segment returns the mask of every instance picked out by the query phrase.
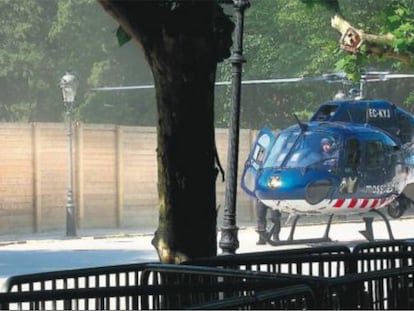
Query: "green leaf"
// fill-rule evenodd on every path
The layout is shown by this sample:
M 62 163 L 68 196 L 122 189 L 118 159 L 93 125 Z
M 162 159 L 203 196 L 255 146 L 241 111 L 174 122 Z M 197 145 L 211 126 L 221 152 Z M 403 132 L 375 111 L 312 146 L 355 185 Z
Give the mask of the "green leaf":
M 131 40 L 131 36 L 127 33 L 125 31 L 121 26 L 119 26 L 116 32 L 117 40 L 118 38 L 118 43 L 120 47 L 122 46 Z
M 346 63 L 346 59 L 342 58 L 341 58 L 336 62 L 335 66 L 335 70 L 343 70 L 344 66 L 345 68 Z

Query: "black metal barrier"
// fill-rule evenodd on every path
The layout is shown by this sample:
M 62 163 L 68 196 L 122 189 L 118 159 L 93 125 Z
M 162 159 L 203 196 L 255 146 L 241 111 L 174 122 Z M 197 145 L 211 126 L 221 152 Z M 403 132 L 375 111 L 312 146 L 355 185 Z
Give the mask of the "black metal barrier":
M 414 309 L 414 289 L 413 284 L 414 266 L 409 267 L 395 268 L 388 270 L 358 273 L 331 279 L 327 279 L 321 280 L 319 291 L 315 294 L 320 304 L 319 309 L 348 309 L 357 310 L 366 309 L 377 310 Z
M 141 273 L 147 264 L 129 264 L 125 265 L 109 266 L 91 268 L 57 271 L 14 276 L 7 279 L 3 285 L 2 292 L 10 292 L 12 297 L 19 300 L 9 300 L 16 302 L 17 309 L 35 309 L 39 310 L 54 309 L 58 310 L 58 305 L 56 300 L 52 299 L 48 303 L 42 302 L 45 295 L 61 295 L 68 297 L 66 293 L 87 292 L 92 292 L 96 289 L 106 289 L 107 292 L 117 288 L 140 286 Z M 99 302 L 91 300 L 85 300 L 83 308 L 86 310 L 93 310 Z M 36 297 L 33 301 L 23 307 L 22 302 L 31 300 L 20 300 L 20 297 L 32 297 Z M 3 303 L 4 300 L 0 298 L 0 309 L 6 309 Z
M 304 275 L 330 277 L 336 277 L 349 273 L 350 257 L 344 255 L 349 255 L 351 252 L 348 246 L 340 245 L 315 247 L 284 250 L 278 250 L 262 252 L 246 253 L 234 255 L 224 255 L 198 259 L 182 263 L 183 264 L 221 267 L 226 268 L 233 268 L 243 270 L 263 271 L 274 273 L 285 273 L 299 275 Z
M 353 274 L 332 278 L 327 278 L 323 277 L 317 278 L 307 276 L 303 276 L 303 284 L 301 285 L 275 289 L 274 290 L 257 292 L 256 297 L 242 297 L 234 298 L 230 300 L 222 299 L 198 305 L 191 306 L 191 309 L 235 309 L 239 308 L 248 309 L 256 309 L 252 302 L 253 298 L 261 304 L 257 305 L 259 309 L 323 309 L 338 310 L 342 309 L 347 310 L 364 310 L 368 309 L 375 310 L 412 310 L 414 307 L 414 290 L 413 283 L 414 267 L 405 267 L 403 268 L 396 268 L 384 271 L 367 272 L 359 274 Z M 280 305 L 276 305 L 267 299 L 272 299 L 281 295 L 290 302 L 290 306 L 286 308 Z M 309 292 L 308 296 L 301 296 L 304 292 Z M 288 289 L 289 293 L 282 291 Z
M 274 273 L 283 273 L 324 277 L 337 277 L 351 274 L 368 272 L 408 266 L 413 266 L 414 254 L 414 240 L 392 240 L 388 241 L 383 241 L 367 242 L 356 245 L 351 251 L 348 247 L 343 245 L 323 246 L 312 248 L 307 248 L 287 250 L 280 250 L 240 254 L 236 255 L 225 255 L 198 259 L 182 263 L 183 264 L 210 266 L 269 272 Z
M 186 309 L 256 309 L 414 309 L 414 240 L 394 240 L 359 244 L 351 250 L 347 247 L 341 245 L 218 256 L 195 260 L 179 265 L 166 265 L 158 263 L 134 264 L 49 272 L 17 276 L 8 279 L 3 293 L 0 293 L 0 309 L 35 310 L 92 310 L 103 309 L 107 310 Z
M 315 302 L 312 290 L 298 277 L 282 276 L 266 273 L 209 267 L 182 265 L 154 264 L 139 265 L 140 271 L 139 282 L 133 285 L 128 285 L 119 275 L 113 274 L 114 282 L 120 282 L 118 286 L 110 285 L 106 282 L 89 288 L 82 286 L 77 288 L 75 282 L 70 286 L 60 286 L 48 289 L 42 281 L 51 280 L 55 277 L 49 273 L 43 273 L 35 275 L 21 276 L 19 281 L 32 284 L 30 289 L 5 293 L 0 293 L 0 309 L 5 310 L 138 310 L 181 309 L 218 301 L 222 303 L 242 299 L 237 304 L 247 305 L 257 308 L 262 308 L 267 304 L 291 309 L 294 307 L 300 309 L 312 307 Z M 65 271 L 66 275 L 64 279 L 69 281 L 71 272 L 78 278 L 82 271 L 87 279 L 89 272 L 85 269 L 81 270 Z M 96 269 L 103 273 L 104 267 Z M 43 280 L 36 283 L 36 277 Z M 90 275 L 96 276 L 96 271 Z M 103 274 L 109 277 L 114 270 L 110 274 Z M 56 281 L 61 280 L 58 276 Z M 266 296 L 270 292 L 274 293 Z
M 359 254 L 358 259 L 350 270 L 351 273 L 356 273 L 376 271 L 382 271 L 388 269 L 409 266 L 413 266 L 414 255 L 414 240 L 393 240 L 387 241 L 366 242 L 355 246 L 353 250 L 353 254 Z

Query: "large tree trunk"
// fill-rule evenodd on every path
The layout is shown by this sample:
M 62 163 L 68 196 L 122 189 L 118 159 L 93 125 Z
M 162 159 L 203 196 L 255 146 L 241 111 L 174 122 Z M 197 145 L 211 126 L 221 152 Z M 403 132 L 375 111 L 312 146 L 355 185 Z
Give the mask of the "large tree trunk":
M 105 0 L 98 0 L 107 11 L 116 18 L 126 32 L 142 45 L 154 76 L 158 113 L 158 144 L 157 149 L 158 165 L 159 223 L 153 241 L 161 262 L 168 263 L 178 263 L 187 259 L 206 256 L 213 256 L 217 254 L 217 220 L 215 186 L 216 171 L 215 166 L 214 95 L 214 84 L 217 63 L 223 58 L 223 51 L 230 48 L 232 27 L 228 27 L 225 36 L 226 40 L 218 40 L 216 24 L 220 11 L 214 1 L 210 2 L 187 2 L 174 5 L 170 2 L 148 1 L 144 2 Z

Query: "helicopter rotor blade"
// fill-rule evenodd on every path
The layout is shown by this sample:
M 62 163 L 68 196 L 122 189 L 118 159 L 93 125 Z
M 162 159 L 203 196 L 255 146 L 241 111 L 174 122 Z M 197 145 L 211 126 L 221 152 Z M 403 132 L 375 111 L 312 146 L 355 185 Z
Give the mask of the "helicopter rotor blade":
M 391 79 L 395 79 L 410 78 L 414 78 L 414 74 L 390 74 L 386 75 L 386 78 Z
M 363 74 L 361 78 L 365 81 L 369 82 L 386 81 L 392 79 L 393 79 L 414 78 L 414 74 L 406 74 L 404 73 L 398 74 L 386 72 L 374 71 L 370 71 Z
M 242 84 L 265 84 L 280 83 L 299 82 L 304 80 L 306 78 L 302 77 L 298 77 L 300 78 L 284 78 L 272 79 L 252 80 L 245 80 L 240 83 Z M 223 81 L 219 82 L 216 82 L 215 85 L 229 85 L 233 82 L 229 81 Z
M 137 86 L 127 86 L 109 87 L 99 87 L 91 88 L 91 91 L 106 91 L 123 90 L 127 90 L 146 89 L 150 89 L 154 88 L 154 85 L 139 85 Z
M 299 77 L 297 78 L 282 78 L 272 79 L 250 80 L 244 80 L 240 83 L 244 85 L 264 84 L 287 83 L 315 80 L 323 80 L 323 78 L 315 77 Z M 112 86 L 90 88 L 91 91 L 108 91 L 125 90 L 148 89 L 153 89 L 155 85 L 138 85 L 136 86 L 122 86 L 110 87 Z M 233 81 L 220 81 L 215 83 L 216 86 L 220 86 L 231 85 Z
M 320 76 L 308 76 L 293 78 L 277 78 L 271 79 L 249 80 L 244 80 L 240 83 L 244 85 L 267 84 L 288 83 L 293 83 L 311 81 L 324 81 L 328 83 L 345 83 L 352 84 L 352 81 L 346 78 L 345 72 L 336 72 L 332 73 L 324 74 Z M 386 81 L 391 79 L 414 78 L 414 74 L 392 74 L 388 72 L 376 71 L 368 71 L 361 76 L 361 82 L 369 82 Z M 112 86 L 90 88 L 91 91 L 109 91 L 126 90 L 149 89 L 153 89 L 155 85 L 151 84 L 151 85 L 120 86 L 110 87 Z M 215 83 L 216 86 L 232 85 L 232 81 L 220 81 Z

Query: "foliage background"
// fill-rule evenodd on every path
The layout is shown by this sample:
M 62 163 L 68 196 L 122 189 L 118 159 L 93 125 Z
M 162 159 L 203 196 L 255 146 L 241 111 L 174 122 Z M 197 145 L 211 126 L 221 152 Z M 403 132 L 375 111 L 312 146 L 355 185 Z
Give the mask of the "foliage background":
M 118 26 L 108 14 L 93 0 L 0 0 L 0 95 L 0 121 L 13 122 L 55 122 L 63 119 L 63 105 L 58 84 L 65 71 L 73 71 L 81 81 L 75 111 L 77 119 L 87 123 L 113 123 L 123 125 L 155 126 L 157 122 L 154 93 L 153 89 L 103 92 L 90 91 L 95 86 L 122 86 L 152 84 L 152 76 L 139 46 L 132 41 L 119 48 L 115 33 Z M 245 13 L 244 55 L 247 61 L 243 66 L 243 79 L 289 78 L 303 76 L 318 77 L 322 74 L 335 71 L 338 60 L 345 56 L 338 49 L 339 33 L 330 26 L 330 19 L 334 14 L 318 1 L 313 1 L 316 5 L 308 6 L 311 1 L 291 0 L 251 0 L 251 6 Z M 351 85 L 331 84 L 316 80 L 298 83 L 268 84 L 243 86 L 242 99 L 241 128 L 258 128 L 265 125 L 275 128 L 283 127 L 294 122 L 293 112 L 305 119 L 318 104 L 333 97 L 340 88 L 348 89 Z M 341 14 L 354 25 L 374 33 L 383 31 L 391 12 L 386 10 L 393 1 L 383 0 L 338 0 Z M 413 111 L 410 101 L 414 80 L 407 79 L 373 83 L 369 84 L 367 89 L 369 97 L 384 97 L 396 103 L 403 103 L 407 110 Z M 216 91 L 216 127 L 227 127 L 231 87 L 217 86 Z M 372 62 L 368 69 L 408 72 L 413 69 L 408 65 L 396 67 L 391 61 Z M 226 61 L 219 65 L 217 81 L 231 80 L 231 64 Z M 412 10 L 414 5 L 411 1 L 400 1 Z M 225 9 L 231 14 L 232 5 Z

